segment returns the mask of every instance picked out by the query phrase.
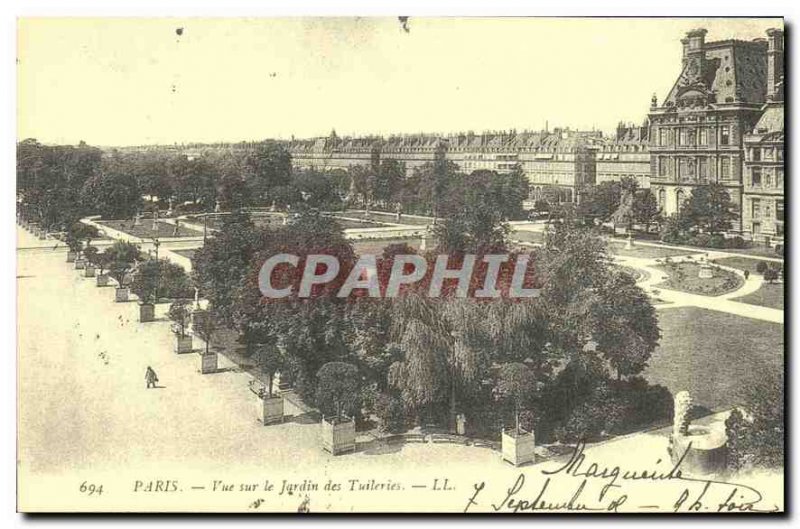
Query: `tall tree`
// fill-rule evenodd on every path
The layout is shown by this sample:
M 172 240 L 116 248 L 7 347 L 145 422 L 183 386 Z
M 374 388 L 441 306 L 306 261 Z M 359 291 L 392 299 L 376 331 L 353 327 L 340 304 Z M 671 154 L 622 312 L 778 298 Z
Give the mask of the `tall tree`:
M 738 219 L 737 209 L 724 185 L 717 183 L 694 187 L 681 209 L 681 215 L 687 219 L 693 226 L 707 233 L 714 234 L 732 229 L 732 222 Z

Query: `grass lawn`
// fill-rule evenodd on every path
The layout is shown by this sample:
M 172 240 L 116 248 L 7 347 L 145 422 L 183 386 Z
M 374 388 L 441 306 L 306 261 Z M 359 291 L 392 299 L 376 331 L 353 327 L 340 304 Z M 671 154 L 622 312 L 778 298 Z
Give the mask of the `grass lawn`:
M 513 239 L 525 242 L 543 244 L 544 242 L 544 232 L 539 232 L 527 231 L 519 230 L 511 233 L 509 237 Z
M 370 220 L 381 221 L 399 224 L 416 225 L 427 225 L 433 222 L 433 217 L 414 217 L 403 214 L 399 223 L 397 220 L 396 214 L 391 212 L 382 212 L 370 211 Z M 331 212 L 332 215 L 342 215 L 350 218 L 361 219 L 365 218 L 364 211 L 348 210 L 344 212 Z
M 753 258 L 739 257 L 727 257 L 713 260 L 715 263 L 744 271 L 749 270 L 751 274 L 758 274 L 756 267 L 761 260 Z M 774 263 L 770 261 L 766 263 L 770 265 Z
M 695 403 L 713 410 L 724 409 L 738 402 L 742 390 L 749 382 L 763 377 L 765 372 L 780 373 L 784 370 L 784 354 L 783 325 L 694 307 L 658 310 L 657 314 L 662 333 L 661 344 L 654 353 L 643 375 L 652 383 L 664 385 L 674 394 L 682 390 L 689 391 Z
M 743 284 L 743 279 L 732 272 L 714 267 L 712 278 L 699 278 L 700 264 L 693 262 L 682 262 L 669 265 L 657 265 L 656 268 L 668 276 L 667 280 L 657 285 L 656 288 L 666 288 L 696 294 L 715 296 L 736 290 Z
M 636 245 L 631 249 L 625 249 L 625 243 L 610 241 L 608 246 L 611 254 L 626 257 L 649 259 L 680 256 L 689 254 L 690 252 L 668 248 L 663 248 L 650 246 Z
M 157 230 L 153 230 L 153 220 L 142 219 L 139 225 L 134 226 L 134 220 L 106 220 L 98 221 L 98 224 L 120 231 L 139 238 L 153 238 L 151 237 L 167 238 L 176 237 L 174 234 L 175 226 L 163 221 L 158 221 Z M 202 236 L 202 232 L 193 230 L 181 225 L 177 237 L 182 237 Z
M 373 228 L 377 228 L 390 226 L 382 222 L 376 221 L 361 221 L 338 218 L 334 217 L 333 219 L 344 229 L 352 229 Z
M 757 291 L 740 298 L 733 299 L 734 301 L 783 310 L 784 308 L 784 283 L 764 283 Z

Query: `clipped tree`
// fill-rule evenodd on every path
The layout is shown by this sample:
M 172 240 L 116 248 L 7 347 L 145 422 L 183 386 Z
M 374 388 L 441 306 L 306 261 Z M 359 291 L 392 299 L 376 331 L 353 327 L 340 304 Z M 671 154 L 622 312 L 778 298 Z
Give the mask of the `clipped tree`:
M 273 397 L 273 392 L 274 380 L 277 373 L 283 368 L 284 358 L 279 348 L 273 344 L 256 344 L 256 349 L 255 354 L 257 362 L 262 372 L 268 376 L 267 397 Z
M 520 362 L 503 364 L 500 368 L 496 388 L 498 397 L 503 401 L 513 406 L 516 432 L 520 434 L 520 414 L 527 407 L 535 393 L 536 389 L 536 383 L 534 372 L 527 366 Z
M 323 414 L 337 418 L 342 418 L 345 413 L 352 415 L 357 411 L 360 404 L 361 383 L 358 370 L 354 365 L 348 363 L 335 361 L 324 364 L 316 374 L 318 381 L 316 395 L 316 402 L 317 406 Z
M 131 243 L 124 241 L 117 241 L 103 252 L 107 254 L 109 274 L 113 277 L 120 287 L 122 286 L 126 275 L 140 258 L 141 254 L 139 247 Z
M 194 316 L 193 330 L 205 343 L 205 354 L 209 354 L 211 341 L 216 333 L 217 329 L 217 325 L 211 312 L 207 310 L 199 310 L 194 312 Z
M 186 335 L 186 331 L 189 321 L 191 315 L 191 311 L 188 300 L 182 299 L 178 299 L 169 306 L 168 317 L 174 324 L 173 328 L 175 333 L 183 339 Z

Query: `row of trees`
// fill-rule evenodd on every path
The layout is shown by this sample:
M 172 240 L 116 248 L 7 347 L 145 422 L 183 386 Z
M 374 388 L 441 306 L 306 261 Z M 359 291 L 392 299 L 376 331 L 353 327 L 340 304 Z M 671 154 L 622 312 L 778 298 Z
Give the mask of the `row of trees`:
M 544 247 L 533 255 L 535 274 L 542 290 L 539 298 L 478 300 L 458 298 L 449 292 L 439 299 L 425 296 L 427 277 L 395 299 L 339 298 L 335 293 L 356 261 L 356 253 L 335 222 L 309 212 L 291 224 L 271 229 L 259 229 L 244 215 L 230 215 L 219 232 L 193 259 L 194 275 L 217 321 L 239 332 L 240 339 L 271 380 L 279 371 L 282 381 L 291 382 L 303 398 L 316 403 L 326 413 L 333 413 L 330 399 L 320 398 L 318 371 L 329 362 L 342 362 L 355 367 L 360 390 L 346 412 L 356 414 L 376 413 L 388 430 L 404 429 L 409 422 L 451 424 L 456 413 L 464 413 L 475 434 L 480 428 L 514 424 L 519 418 L 540 435 L 569 439 L 618 432 L 650 420 L 669 418 L 671 399 L 664 388 L 651 388 L 638 377 L 660 339 L 653 306 L 631 277 L 612 266 L 599 235 L 569 219 L 553 225 Z M 459 214 L 442 222 L 437 229 L 438 249 L 457 260 L 463 252 L 491 253 L 507 249 L 507 230 L 487 189 L 468 194 Z M 285 252 L 302 257 L 314 253 L 335 254 L 342 266 L 338 277 L 308 299 L 293 296 L 276 301 L 262 298 L 257 285 L 258 270 L 267 256 Z M 378 260 L 378 277 L 386 277 L 396 255 L 415 252 L 405 245 L 388 246 Z M 273 281 L 290 284 L 298 280 L 296 269 L 277 271 Z
M 211 211 L 218 207 L 230 211 L 252 206 L 303 209 L 312 208 L 338 210 L 352 205 L 425 214 L 452 215 L 463 209 L 464 195 L 476 192 L 493 194 L 504 218 L 523 218 L 522 202 L 528 195 L 527 181 L 519 170 L 505 176 L 489 171 L 477 171 L 469 175 L 460 173 L 456 165 L 445 160 L 443 153 L 432 162 L 416 168 L 408 178 L 405 163 L 376 157 L 368 164 L 337 170 L 293 169 L 290 154 L 278 142 L 264 141 L 241 149 L 210 151 L 193 158 L 167 150 L 113 151 L 104 155 L 99 149 L 82 144 L 78 146 L 47 146 L 30 139 L 18 143 L 17 191 L 20 213 L 51 231 L 63 231 L 83 215 L 98 214 L 106 218 L 129 218 L 147 207 L 164 209 L 172 203 L 179 212 Z

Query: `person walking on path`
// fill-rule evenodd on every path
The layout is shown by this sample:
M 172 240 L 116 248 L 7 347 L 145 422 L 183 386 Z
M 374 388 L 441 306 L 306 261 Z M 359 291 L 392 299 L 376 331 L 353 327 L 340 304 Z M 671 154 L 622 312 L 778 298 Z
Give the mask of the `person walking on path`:
M 745 270 L 744 273 L 744 277 L 746 281 L 748 280 L 750 275 L 750 271 L 749 270 Z
M 145 379 L 147 383 L 147 389 L 153 388 L 157 387 L 158 378 L 156 373 L 149 365 L 146 370 Z

